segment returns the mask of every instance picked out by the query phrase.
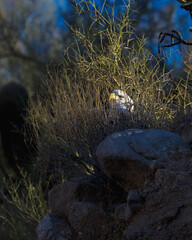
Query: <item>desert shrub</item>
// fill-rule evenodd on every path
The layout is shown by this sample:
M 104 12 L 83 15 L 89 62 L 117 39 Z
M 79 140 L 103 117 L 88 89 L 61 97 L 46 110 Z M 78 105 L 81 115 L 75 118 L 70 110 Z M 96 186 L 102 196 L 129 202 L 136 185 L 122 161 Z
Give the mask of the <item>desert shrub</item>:
M 13 240 L 11 239 L 20 240 L 27 240 L 25 239 L 34 240 L 37 238 L 36 233 L 36 229 L 37 225 L 43 218 L 48 211 L 46 196 L 48 187 L 48 183 L 42 182 L 42 180 L 39 176 L 38 181 L 36 175 L 36 180 L 32 179 L 32 177 L 21 171 L 22 179 L 15 181 L 11 178 L 4 181 L 4 190 L 5 191 L 1 190 L 1 197 L 4 199 L 0 206 L 0 239 Z
M 163 60 L 149 52 L 145 46 L 146 41 L 145 37 L 139 38 L 134 34 L 133 22 L 130 15 L 132 14 L 129 1 L 119 18 L 115 18 L 114 9 L 104 4 L 101 9 L 97 8 L 94 1 L 88 0 L 89 1 L 76 2 L 75 5 L 78 14 L 90 14 L 91 23 L 88 28 L 83 25 L 70 27 L 75 39 L 74 43 L 65 49 L 64 62 L 58 69 L 53 72 L 48 71 L 46 81 L 43 87 L 46 90 L 38 96 L 38 101 L 32 101 L 30 111 L 30 120 L 34 127 L 36 135 L 39 153 L 39 157 L 36 162 L 40 169 L 48 168 L 47 166 L 55 167 L 60 170 L 66 179 L 84 172 L 88 172 L 93 171 L 96 162 L 95 151 L 98 143 L 111 133 L 133 127 L 148 127 L 169 129 L 177 112 L 191 105 L 191 96 L 187 88 L 189 81 L 185 80 L 174 82 L 170 72 L 166 72 L 163 64 Z M 114 89 L 120 89 L 126 92 L 133 100 L 135 104 L 135 113 L 123 118 L 118 114 L 112 119 L 108 117 L 109 95 Z

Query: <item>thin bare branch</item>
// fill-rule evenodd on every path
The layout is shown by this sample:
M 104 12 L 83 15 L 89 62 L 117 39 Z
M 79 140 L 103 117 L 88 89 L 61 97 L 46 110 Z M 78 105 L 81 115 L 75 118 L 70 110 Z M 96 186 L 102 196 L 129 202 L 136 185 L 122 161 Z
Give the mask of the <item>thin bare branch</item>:
M 178 31 L 174 29 L 170 32 L 172 33 L 164 33 L 162 31 L 159 35 L 158 52 L 159 54 L 161 50 L 161 48 L 165 48 L 170 47 L 181 44 L 188 45 L 192 45 L 192 42 L 190 41 L 189 41 L 182 39 L 181 33 Z M 161 44 L 165 39 L 166 37 L 170 37 L 170 42 L 171 42 L 170 44 L 162 45 Z

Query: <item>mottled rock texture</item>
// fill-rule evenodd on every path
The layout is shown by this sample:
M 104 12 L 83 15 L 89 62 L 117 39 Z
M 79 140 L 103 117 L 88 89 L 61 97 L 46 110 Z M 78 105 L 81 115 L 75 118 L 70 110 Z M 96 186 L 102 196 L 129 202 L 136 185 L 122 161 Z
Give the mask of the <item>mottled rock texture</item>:
M 40 223 L 37 228 L 37 233 L 38 239 L 43 240 L 70 240 L 72 236 L 72 235 L 69 224 L 68 223 L 64 217 L 60 217 L 50 213 L 48 213 Z
M 103 207 L 109 206 L 115 203 L 115 202 L 119 202 L 126 201 L 126 192 L 118 186 L 114 187 L 115 183 L 110 189 L 109 183 L 107 182 L 100 184 L 98 177 L 93 176 L 83 177 L 78 179 L 74 179 L 70 181 L 54 186 L 49 192 L 49 206 L 52 212 L 52 213 L 60 215 L 68 213 L 69 205 L 75 202 L 87 202 L 96 203 L 98 206 Z
M 176 134 L 160 130 L 128 130 L 109 136 L 98 148 L 97 152 L 100 165 L 107 175 L 125 189 L 120 191 L 110 191 L 112 186 L 98 184 L 100 180 L 91 176 L 55 186 L 49 193 L 49 202 L 51 210 L 53 214 L 47 215 L 43 221 L 38 226 L 37 231 L 39 240 L 55 240 L 54 235 L 60 240 L 69 240 L 68 236 L 76 240 L 164 240 L 168 239 L 175 240 L 192 240 L 192 153 L 189 146 Z M 121 198 L 123 192 L 128 196 Z M 116 201 L 110 201 L 116 195 Z M 135 173 L 131 175 L 130 172 L 134 169 Z M 62 232 L 62 239 L 58 234 Z M 49 219 L 55 219 L 53 222 Z M 134 177 L 133 181 L 130 176 Z M 137 189 L 133 187 L 137 185 Z M 69 235 L 65 235 L 68 231 Z
M 99 165 L 106 175 L 113 179 L 121 186 L 128 191 L 132 189 L 139 188 L 143 187 L 148 174 L 150 173 L 152 161 L 159 161 L 162 159 L 166 158 L 172 154 L 181 153 L 185 154 L 191 151 L 189 147 L 178 134 L 166 131 L 165 130 L 153 129 L 145 130 L 132 129 L 119 132 L 117 132 L 109 136 L 103 141 L 98 145 L 96 153 Z

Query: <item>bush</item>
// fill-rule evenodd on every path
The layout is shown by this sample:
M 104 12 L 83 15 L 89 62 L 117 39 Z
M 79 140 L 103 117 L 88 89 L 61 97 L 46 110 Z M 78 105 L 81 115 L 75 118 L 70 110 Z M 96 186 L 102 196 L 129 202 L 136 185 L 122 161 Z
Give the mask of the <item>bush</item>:
M 13 240 L 24 240 L 28 239 L 35 240 L 36 238 L 36 229 L 37 225 L 43 218 L 48 211 L 46 196 L 48 188 L 48 183 L 42 183 L 42 179 L 39 177 L 37 181 L 37 175 L 35 181 L 31 180 L 31 176 L 27 176 L 24 172 L 20 171 L 23 178 L 14 182 L 11 178 L 4 181 L 4 185 L 6 193 L 1 190 L 1 194 L 4 200 L 0 207 L 1 211 L 0 218 L 0 223 L 1 227 L 0 234 L 0 239 Z
M 76 2 L 75 6 L 79 15 L 89 14 L 89 22 L 88 26 L 83 25 L 79 26 L 69 26 L 74 36 L 75 42 L 65 50 L 64 63 L 54 72 L 48 72 L 45 84 L 37 102 L 33 102 L 30 111 L 30 120 L 33 124 L 38 142 L 39 158 L 37 163 L 40 169 L 50 166 L 61 170 L 65 180 L 83 172 L 94 171 L 94 166 L 96 162 L 95 151 L 98 143 L 111 133 L 131 127 L 148 127 L 169 129 L 177 112 L 185 108 L 191 104 L 191 96 L 187 88 L 188 84 L 188 80 L 175 83 L 172 79 L 170 73 L 165 71 L 165 67 L 163 64 L 163 59 L 153 55 L 146 49 L 145 44 L 146 40 L 144 37 L 140 39 L 134 33 L 133 22 L 131 19 L 130 1 L 126 6 L 119 19 L 115 18 L 114 9 L 104 4 L 102 9 L 97 8 L 94 1 Z M 116 89 L 120 89 L 126 92 L 133 100 L 135 104 L 136 113 L 126 117 L 123 122 L 118 114 L 112 119 L 108 117 L 109 94 Z

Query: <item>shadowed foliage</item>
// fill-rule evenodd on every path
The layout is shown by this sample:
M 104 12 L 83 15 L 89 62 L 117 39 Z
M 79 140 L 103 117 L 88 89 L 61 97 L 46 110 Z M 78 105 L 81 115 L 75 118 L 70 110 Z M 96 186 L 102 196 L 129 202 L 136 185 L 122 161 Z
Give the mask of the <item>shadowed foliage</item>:
M 31 146 L 28 137 L 25 135 L 29 135 L 29 126 L 26 122 L 25 119 L 27 115 L 26 107 L 28 106 L 29 98 L 28 93 L 22 85 L 15 82 L 10 82 L 2 87 L 0 90 L 0 128 L 2 147 L 5 157 L 7 161 L 7 165 L 11 167 L 15 172 L 18 172 L 18 167 L 22 168 L 26 168 L 30 160 Z

